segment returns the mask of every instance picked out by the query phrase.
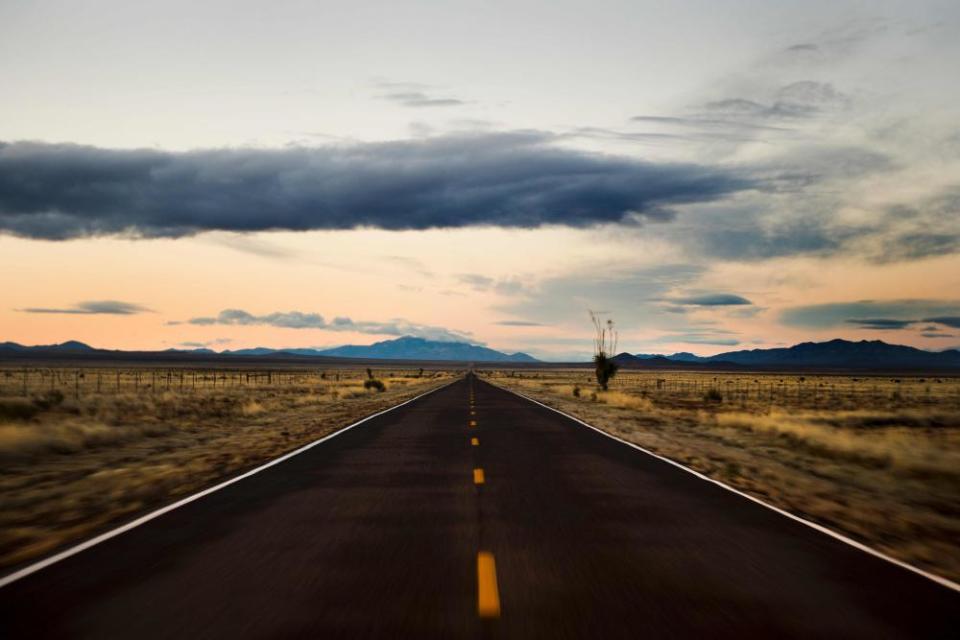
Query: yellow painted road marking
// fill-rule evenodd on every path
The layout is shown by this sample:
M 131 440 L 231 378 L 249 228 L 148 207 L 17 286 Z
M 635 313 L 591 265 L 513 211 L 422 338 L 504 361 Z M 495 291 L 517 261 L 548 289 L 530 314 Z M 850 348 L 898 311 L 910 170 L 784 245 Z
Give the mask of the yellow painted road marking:
M 476 415 L 475 411 L 471 410 L 470 413 L 470 415 Z
M 474 437 L 472 438 L 471 439 L 471 445 L 474 446 L 479 446 L 479 439 L 475 437 Z
M 500 605 L 494 557 L 492 553 L 480 551 L 477 558 L 478 594 L 477 608 L 479 617 L 484 618 L 498 618 L 500 614 Z
M 474 484 L 478 485 L 482 485 L 485 481 L 484 472 L 482 468 L 475 468 L 473 471 Z
M 472 427 L 476 427 L 477 425 L 477 421 L 475 420 L 470 420 L 469 422 L 469 426 Z

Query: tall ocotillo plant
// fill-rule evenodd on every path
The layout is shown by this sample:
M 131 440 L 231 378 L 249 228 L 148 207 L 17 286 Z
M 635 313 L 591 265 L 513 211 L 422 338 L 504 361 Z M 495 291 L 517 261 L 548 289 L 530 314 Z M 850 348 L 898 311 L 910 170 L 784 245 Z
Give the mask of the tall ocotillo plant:
M 618 335 L 612 319 L 603 320 L 599 314 L 592 311 L 588 311 L 595 328 L 593 365 L 595 365 L 595 373 L 598 384 L 603 391 L 607 391 L 609 382 L 616 374 L 619 368 L 618 364 L 612 360 L 616 351 Z

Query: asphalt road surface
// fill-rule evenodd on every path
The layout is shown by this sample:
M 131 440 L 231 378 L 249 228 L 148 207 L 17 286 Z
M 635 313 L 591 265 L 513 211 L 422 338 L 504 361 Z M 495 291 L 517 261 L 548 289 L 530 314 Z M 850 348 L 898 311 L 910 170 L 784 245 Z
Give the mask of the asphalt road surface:
M 959 637 L 960 595 L 925 578 L 874 557 L 471 376 L 345 432 L 301 454 L 0 589 L 0 638 L 208 638 L 509 637 L 513 638 L 856 637 L 860 638 Z

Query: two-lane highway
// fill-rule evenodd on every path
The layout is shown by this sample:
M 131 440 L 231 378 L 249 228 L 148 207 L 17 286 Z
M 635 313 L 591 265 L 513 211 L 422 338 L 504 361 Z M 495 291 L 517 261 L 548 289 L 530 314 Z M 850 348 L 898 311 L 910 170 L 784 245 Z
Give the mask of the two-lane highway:
M 427 637 L 953 637 L 960 622 L 960 594 L 854 548 L 472 376 L 458 382 L 344 432 L 300 454 L 0 589 L 0 636 L 7 638 L 72 637 L 108 638 Z

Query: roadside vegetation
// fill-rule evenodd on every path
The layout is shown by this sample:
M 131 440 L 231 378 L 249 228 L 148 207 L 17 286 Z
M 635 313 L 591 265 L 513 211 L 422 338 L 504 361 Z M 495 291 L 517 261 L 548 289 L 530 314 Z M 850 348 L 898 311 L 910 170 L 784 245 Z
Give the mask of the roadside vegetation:
M 613 359 L 616 355 L 616 348 L 618 340 L 618 334 L 612 319 L 603 320 L 598 313 L 590 311 L 589 314 L 595 329 L 593 362 L 596 380 L 600 390 L 607 392 L 610 380 L 617 374 L 619 366 Z
M 48 369 L 0 369 L 0 545 L 0 568 L 32 559 L 110 525 L 231 476 L 298 447 L 361 418 L 450 381 L 451 372 L 414 370 L 375 371 L 358 369 L 265 371 L 255 370 Z
M 903 560 L 956 580 L 960 579 L 960 378 L 920 376 L 900 377 L 621 371 L 606 392 L 586 370 L 577 370 L 519 371 L 504 370 L 483 372 L 490 381 L 530 396 L 580 418 L 612 434 L 684 464 L 782 508 L 842 532 Z

